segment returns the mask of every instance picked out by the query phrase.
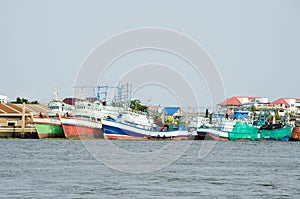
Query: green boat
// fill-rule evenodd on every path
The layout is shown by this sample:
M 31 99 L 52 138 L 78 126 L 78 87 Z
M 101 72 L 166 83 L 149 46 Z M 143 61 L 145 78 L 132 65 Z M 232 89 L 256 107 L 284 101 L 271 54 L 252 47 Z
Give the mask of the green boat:
M 64 132 L 62 127 L 61 122 L 59 118 L 45 118 L 40 117 L 36 118 L 33 118 L 38 135 L 40 139 L 45 138 L 63 138 L 65 137 Z
M 290 126 L 284 126 L 286 127 L 276 128 L 268 128 L 260 129 L 259 131 L 260 135 L 260 139 L 275 141 L 288 141 L 291 136 L 292 131 L 292 127 Z
M 53 100 L 49 102 L 48 106 L 50 110 L 50 111 L 45 114 L 41 113 L 37 115 L 32 118 L 36 128 L 37 133 L 39 138 L 65 138 L 65 136 L 59 115 L 63 115 L 72 112 L 73 108 L 73 106 L 67 104 L 59 100 L 58 101 L 57 93 L 54 93 L 54 97 L 55 96 Z
M 245 122 L 236 122 L 235 126 L 234 127 L 231 132 L 228 132 L 228 139 L 231 140 L 253 140 L 251 141 L 257 140 L 259 139 L 258 132 L 257 128 L 255 126 L 251 126 Z

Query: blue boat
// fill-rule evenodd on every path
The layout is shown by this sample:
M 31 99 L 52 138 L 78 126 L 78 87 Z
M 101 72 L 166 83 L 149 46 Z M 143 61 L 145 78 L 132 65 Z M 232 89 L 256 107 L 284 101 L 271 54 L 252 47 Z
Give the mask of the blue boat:
M 121 140 L 119 139 L 130 140 L 135 140 L 156 139 L 176 140 L 183 139 L 187 139 L 191 136 L 187 129 L 171 128 L 168 125 L 158 128 L 152 123 L 148 121 L 146 115 L 131 113 L 126 114 L 122 114 L 121 118 L 115 119 L 110 117 L 106 117 L 102 119 L 102 126 L 104 134 L 104 139 L 114 139 Z

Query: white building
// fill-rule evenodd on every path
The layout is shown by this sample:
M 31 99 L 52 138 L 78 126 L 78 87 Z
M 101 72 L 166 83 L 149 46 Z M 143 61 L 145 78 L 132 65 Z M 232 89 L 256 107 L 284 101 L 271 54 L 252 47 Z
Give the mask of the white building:
M 234 96 L 224 101 L 219 104 L 220 105 L 222 109 L 226 109 L 232 111 L 240 107 L 241 106 L 250 106 L 254 105 L 257 108 L 267 108 L 269 103 L 269 99 L 265 97 L 246 96 Z
M 5 103 L 5 105 L 8 101 L 8 97 L 3 95 L 0 95 L 0 103 Z
M 299 113 L 300 103 L 299 104 L 300 100 L 299 98 L 280 98 L 270 103 L 274 106 L 274 108 L 280 109 L 278 110 L 283 110 L 281 115 L 284 115 L 286 111 L 294 113 Z

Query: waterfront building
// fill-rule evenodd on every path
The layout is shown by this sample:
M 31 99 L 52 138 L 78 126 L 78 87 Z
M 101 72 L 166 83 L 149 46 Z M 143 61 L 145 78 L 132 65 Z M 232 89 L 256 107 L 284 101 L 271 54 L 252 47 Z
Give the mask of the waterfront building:
M 293 114 L 299 114 L 300 112 L 300 98 L 280 98 L 276 100 L 272 102 L 271 101 L 271 106 L 272 104 L 274 108 L 279 110 L 279 116 L 283 116 L 287 113 L 286 112 Z
M 35 127 L 34 126 L 31 116 L 33 114 L 37 114 L 37 113 L 49 111 L 46 105 L 36 104 L 7 104 L 1 103 L 0 106 L 0 138 L 12 138 L 16 137 L 21 138 L 31 138 L 35 137 L 35 134 L 37 136 Z
M 271 107 L 268 105 L 270 104 L 268 98 L 264 97 L 250 96 L 234 96 L 218 104 L 220 108 L 221 111 L 226 112 L 229 114 L 233 114 L 234 111 L 243 108 L 251 108 L 253 105 L 258 110 Z

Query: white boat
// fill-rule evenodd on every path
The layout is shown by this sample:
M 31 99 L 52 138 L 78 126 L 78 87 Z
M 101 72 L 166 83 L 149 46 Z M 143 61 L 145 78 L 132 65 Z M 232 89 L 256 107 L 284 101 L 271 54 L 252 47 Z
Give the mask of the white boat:
M 136 112 L 129 110 L 122 113 L 120 113 L 117 119 L 112 118 L 108 117 L 104 117 L 102 120 L 102 126 L 104 133 L 104 137 L 107 139 L 166 139 L 186 139 L 190 138 L 190 134 L 186 128 L 183 129 L 175 128 L 172 129 L 167 125 L 160 127 L 153 123 L 153 118 L 148 118 L 146 114 L 141 112 Z
M 198 128 L 197 129 L 197 135 L 196 139 L 205 140 L 209 139 L 210 140 L 228 140 L 228 132 L 231 132 L 234 127 L 236 120 L 224 118 L 218 118 L 213 120 L 213 124 L 206 123 L 202 123 L 202 125 Z
M 197 129 L 197 139 L 202 140 L 228 140 L 228 131 L 222 131 L 212 127 L 206 127 L 208 128 L 202 127 L 201 127 Z

